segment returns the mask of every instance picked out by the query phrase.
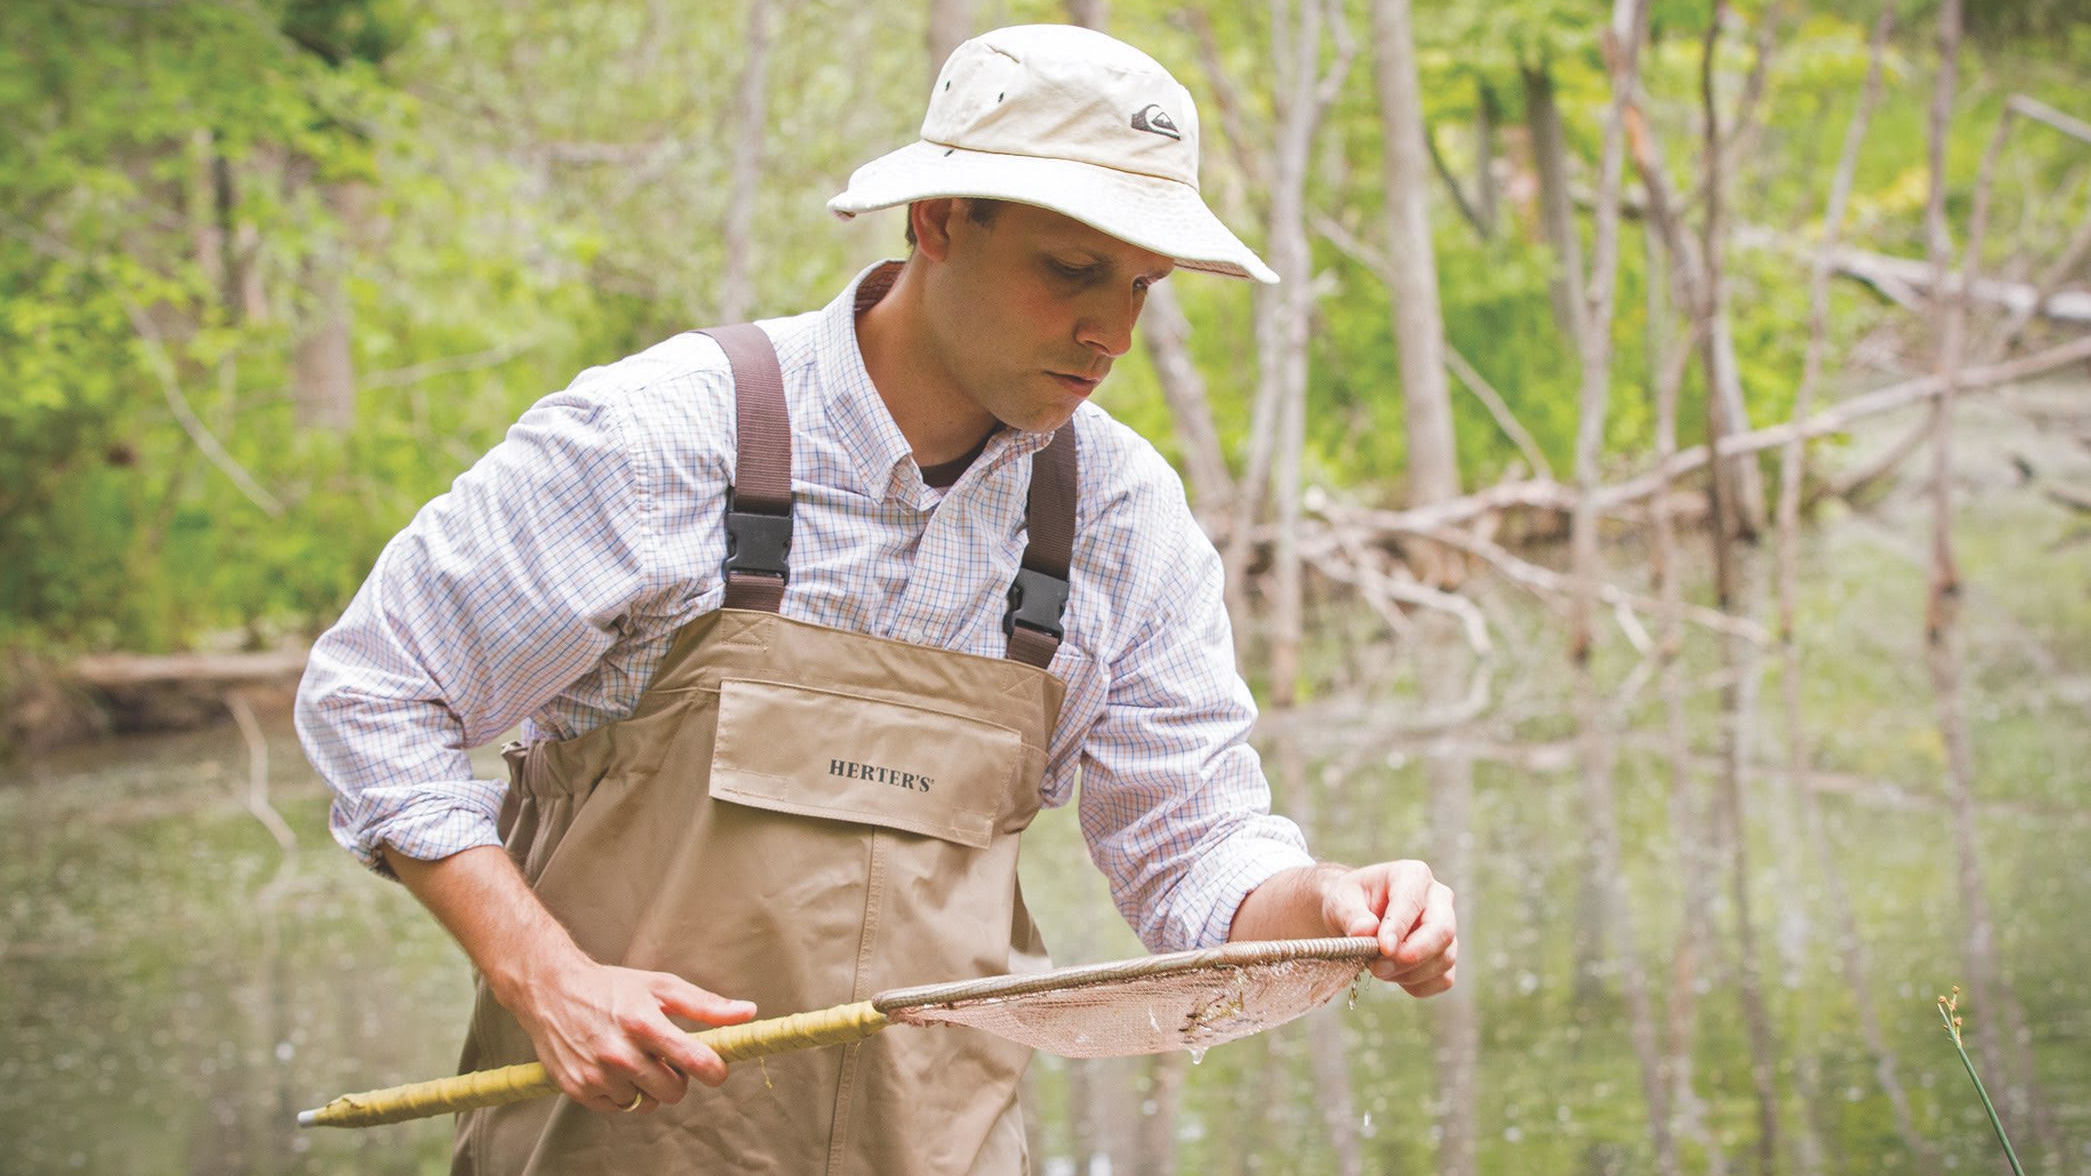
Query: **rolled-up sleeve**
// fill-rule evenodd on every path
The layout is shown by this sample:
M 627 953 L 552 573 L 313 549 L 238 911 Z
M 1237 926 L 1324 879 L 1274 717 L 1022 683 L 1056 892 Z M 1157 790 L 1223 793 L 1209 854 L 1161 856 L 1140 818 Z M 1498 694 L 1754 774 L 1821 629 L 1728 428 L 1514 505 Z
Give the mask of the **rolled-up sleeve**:
M 1225 942 L 1235 911 L 1247 894 L 1279 871 L 1313 864 L 1297 825 L 1270 813 L 1270 793 L 1257 753 L 1246 741 L 1257 710 L 1235 668 L 1231 631 L 1222 599 L 1223 574 L 1218 556 L 1193 523 L 1178 493 L 1162 533 L 1173 532 L 1175 557 L 1160 564 L 1172 570 L 1129 645 L 1111 661 L 1107 700 L 1083 747 L 1078 814 L 1092 857 L 1109 880 L 1117 907 L 1151 951 L 1182 950 Z
M 627 440 L 616 397 L 590 394 L 579 384 L 534 406 L 484 458 L 429 504 L 387 546 L 339 622 L 316 642 L 296 702 L 296 725 L 306 752 L 335 795 L 329 824 L 335 838 L 365 863 L 382 870 L 380 846 L 426 860 L 499 841 L 496 826 L 506 781 L 474 780 L 466 750 L 496 738 L 586 672 L 609 648 L 633 604 L 657 589 L 647 464 Z

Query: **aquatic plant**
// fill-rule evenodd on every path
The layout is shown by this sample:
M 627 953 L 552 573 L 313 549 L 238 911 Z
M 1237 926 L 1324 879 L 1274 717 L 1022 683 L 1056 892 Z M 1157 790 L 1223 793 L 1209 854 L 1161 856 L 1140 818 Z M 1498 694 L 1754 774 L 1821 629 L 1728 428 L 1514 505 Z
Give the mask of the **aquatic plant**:
M 1997 1137 L 2016 1176 L 2024 1176 L 2024 1172 L 1988 1093 L 1965 1048 L 1962 1035 L 1963 1020 L 1957 1010 L 1960 989 L 1956 984 L 1951 991 L 1951 996 L 1939 996 L 1936 1001 L 1940 1017 L 1981 1099 Z

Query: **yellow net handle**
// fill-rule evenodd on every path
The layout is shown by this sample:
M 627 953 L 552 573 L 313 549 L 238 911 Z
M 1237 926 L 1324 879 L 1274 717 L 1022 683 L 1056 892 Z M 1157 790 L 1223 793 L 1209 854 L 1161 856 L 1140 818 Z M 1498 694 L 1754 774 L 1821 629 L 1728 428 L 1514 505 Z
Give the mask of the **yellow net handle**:
M 299 1126 L 371 1126 L 512 1103 L 559 1093 L 541 1064 L 534 1062 L 341 1096 L 319 1108 L 299 1112 Z M 885 1027 L 888 1018 L 866 1001 L 831 1008 L 693 1032 L 689 1035 L 730 1063 L 755 1057 L 853 1042 L 869 1037 Z

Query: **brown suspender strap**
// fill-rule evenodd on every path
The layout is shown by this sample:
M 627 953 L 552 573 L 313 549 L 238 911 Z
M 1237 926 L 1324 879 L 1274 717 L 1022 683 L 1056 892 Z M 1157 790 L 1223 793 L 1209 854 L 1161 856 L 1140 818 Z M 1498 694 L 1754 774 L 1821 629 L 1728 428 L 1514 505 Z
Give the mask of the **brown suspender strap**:
M 730 362 L 736 397 L 736 474 L 727 499 L 727 554 L 724 566 L 726 583 L 723 607 L 778 612 L 787 578 L 791 531 L 791 432 L 780 367 L 772 342 L 759 327 L 746 323 L 702 330 L 719 344 Z
M 751 323 L 701 330 L 719 344 L 731 364 L 736 403 L 736 474 L 728 493 L 725 608 L 778 612 L 787 580 L 791 529 L 791 432 L 779 363 L 768 335 Z M 1062 619 L 1067 599 L 1079 480 L 1079 456 L 1074 424 L 1069 422 L 1034 457 L 1027 507 L 1027 545 L 1017 576 L 1008 591 L 1009 608 L 1004 619 L 1009 658 L 1047 669 L 1063 637 Z
M 1028 544 L 1017 575 L 1008 592 L 1009 606 L 1003 625 L 1009 639 L 1007 657 L 1044 669 L 1048 667 L 1063 637 L 1062 619 L 1067 599 L 1079 480 L 1079 453 L 1073 421 L 1056 431 L 1052 441 L 1034 456 L 1027 508 Z

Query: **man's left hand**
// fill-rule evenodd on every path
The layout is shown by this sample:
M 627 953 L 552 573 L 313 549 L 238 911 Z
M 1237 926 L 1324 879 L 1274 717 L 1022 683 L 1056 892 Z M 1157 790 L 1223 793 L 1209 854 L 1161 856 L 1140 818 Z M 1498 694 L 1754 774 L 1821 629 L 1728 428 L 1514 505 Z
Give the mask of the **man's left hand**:
M 1382 953 L 1369 967 L 1378 978 L 1398 984 L 1415 997 L 1429 997 L 1450 989 L 1454 983 L 1457 946 L 1453 891 L 1435 878 L 1425 862 L 1405 860 L 1353 868 L 1327 863 L 1280 872 L 1252 891 L 1239 906 L 1230 928 L 1229 940 L 1308 938 L 1323 936 L 1374 936 Z
M 1378 978 L 1398 984 L 1415 997 L 1429 997 L 1451 989 L 1455 978 L 1457 942 L 1453 892 L 1421 861 L 1409 860 L 1376 864 L 1339 873 L 1331 869 L 1318 870 L 1321 882 L 1321 911 L 1328 928 L 1349 936 L 1376 935 L 1383 955 L 1369 966 Z

